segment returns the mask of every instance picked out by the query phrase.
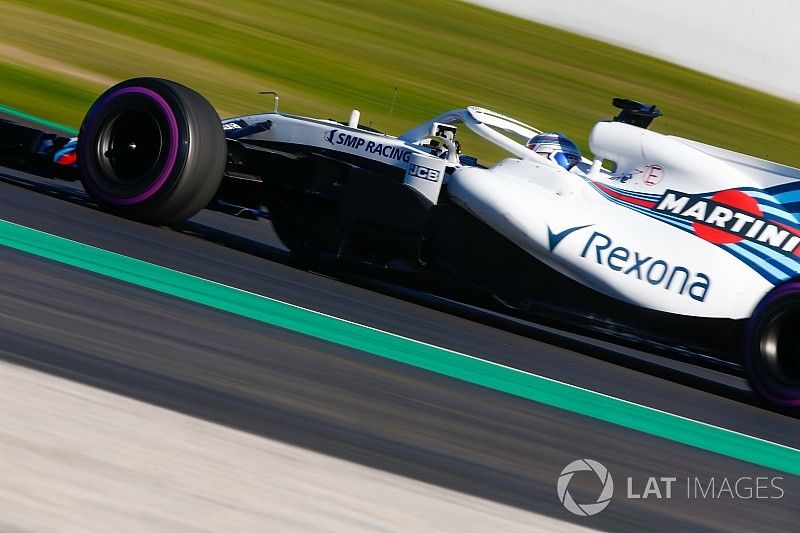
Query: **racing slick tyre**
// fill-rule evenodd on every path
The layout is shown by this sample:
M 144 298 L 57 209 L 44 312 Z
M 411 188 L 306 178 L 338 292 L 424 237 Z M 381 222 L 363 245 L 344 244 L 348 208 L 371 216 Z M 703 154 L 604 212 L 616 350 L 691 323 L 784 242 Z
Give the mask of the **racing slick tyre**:
M 94 102 L 83 121 L 78 140 L 78 159 L 83 185 L 90 196 L 104 209 L 125 217 L 156 225 L 175 223 L 189 218 L 206 206 L 219 188 L 227 157 L 226 142 L 219 117 L 208 101 L 195 91 L 175 82 L 156 78 L 137 78 L 122 82 L 110 88 Z
M 753 314 L 747 329 L 745 352 L 745 366 L 749 382 L 754 390 L 773 403 L 785 406 L 800 406 L 800 282 L 796 281 L 787 283 L 774 289 L 766 295 Z

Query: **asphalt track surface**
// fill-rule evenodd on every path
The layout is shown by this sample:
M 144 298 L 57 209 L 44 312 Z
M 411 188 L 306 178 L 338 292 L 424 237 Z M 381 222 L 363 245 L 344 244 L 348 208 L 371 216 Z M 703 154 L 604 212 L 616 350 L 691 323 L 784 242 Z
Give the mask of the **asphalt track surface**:
M 451 379 L 296 333 L 269 326 L 5 248 L 0 248 L 0 307 L 15 320 L 0 323 L 0 358 L 197 417 L 361 464 L 590 527 L 613 530 L 729 529 L 795 530 L 800 511 L 800 478 L 774 471 Z M 800 444 L 800 421 L 793 414 L 770 411 L 754 401 L 741 381 L 705 370 L 676 382 L 674 370 L 660 374 L 611 362 L 297 268 L 264 221 L 250 222 L 207 211 L 175 228 L 151 227 L 104 214 L 86 202 L 79 186 L 37 179 L 6 169 L 0 187 L 0 218 L 399 334 L 797 448 Z M 615 498 L 607 509 L 592 518 L 573 517 L 558 502 L 555 487 L 561 468 L 583 456 L 605 464 L 616 480 Z M 685 479 L 697 477 L 704 481 L 781 476 L 782 499 L 686 498 Z M 625 478 L 632 477 L 634 492 L 641 493 L 649 476 L 679 478 L 672 499 L 626 499 Z M 592 501 L 600 491 L 597 480 L 577 475 L 569 489 L 577 501 Z

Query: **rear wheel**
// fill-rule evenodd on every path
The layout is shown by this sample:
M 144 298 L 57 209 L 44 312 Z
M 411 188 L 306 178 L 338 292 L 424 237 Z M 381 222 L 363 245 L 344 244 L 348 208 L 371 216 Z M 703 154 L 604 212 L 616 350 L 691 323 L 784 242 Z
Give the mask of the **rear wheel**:
M 768 294 L 754 312 L 749 325 L 746 344 L 745 362 L 748 378 L 754 390 L 773 403 L 788 406 L 800 406 L 800 282 L 791 282 L 776 288 Z
M 78 158 L 83 184 L 88 193 L 103 208 L 126 217 L 153 224 L 169 224 L 187 219 L 207 205 L 218 189 L 227 159 L 226 143 L 218 115 L 207 101 L 195 91 L 172 81 L 155 78 L 138 78 L 125 81 L 110 88 L 92 105 L 82 124 L 78 144 Z

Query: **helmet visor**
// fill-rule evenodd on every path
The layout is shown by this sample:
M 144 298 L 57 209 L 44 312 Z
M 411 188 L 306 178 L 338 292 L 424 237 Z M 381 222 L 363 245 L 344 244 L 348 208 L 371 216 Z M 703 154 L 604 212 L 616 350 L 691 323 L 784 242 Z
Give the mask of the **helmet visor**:
M 564 168 L 569 170 L 578 163 L 580 162 L 580 157 L 574 154 L 561 152 L 551 152 L 549 155 L 550 159 L 554 161 Z

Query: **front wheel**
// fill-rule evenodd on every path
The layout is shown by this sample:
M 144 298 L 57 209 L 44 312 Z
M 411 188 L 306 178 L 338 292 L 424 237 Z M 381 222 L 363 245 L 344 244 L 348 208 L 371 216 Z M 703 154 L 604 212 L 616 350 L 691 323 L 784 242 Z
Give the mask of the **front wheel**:
M 104 209 L 130 218 L 153 224 L 175 223 L 191 217 L 208 204 L 218 189 L 227 159 L 226 144 L 219 117 L 212 107 L 200 94 L 178 83 L 158 78 L 137 78 L 122 82 L 110 88 L 92 105 L 83 122 L 78 141 L 78 160 L 84 187 L 90 196 Z
M 756 309 L 748 325 L 745 349 L 745 366 L 749 382 L 755 391 L 774 404 L 789 406 L 800 406 L 800 282 L 790 282 L 774 289 L 765 297 Z

